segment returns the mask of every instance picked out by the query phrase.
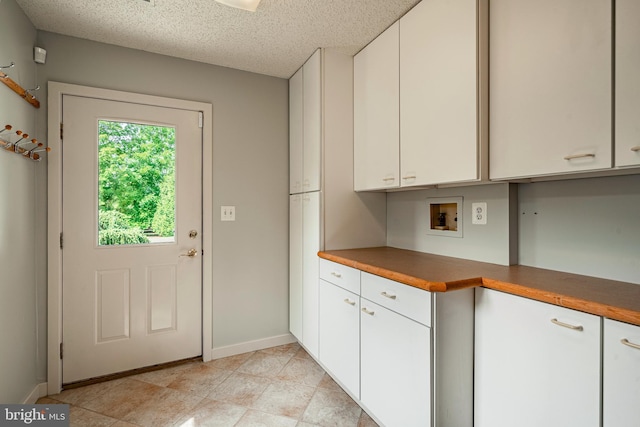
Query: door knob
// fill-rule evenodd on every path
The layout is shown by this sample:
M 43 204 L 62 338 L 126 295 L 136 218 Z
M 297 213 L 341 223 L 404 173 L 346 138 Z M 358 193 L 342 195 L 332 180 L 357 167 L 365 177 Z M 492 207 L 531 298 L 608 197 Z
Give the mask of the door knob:
M 182 254 L 178 256 L 183 257 L 192 257 L 192 258 L 196 256 L 197 255 L 197 251 L 195 248 L 191 248 L 186 254 Z

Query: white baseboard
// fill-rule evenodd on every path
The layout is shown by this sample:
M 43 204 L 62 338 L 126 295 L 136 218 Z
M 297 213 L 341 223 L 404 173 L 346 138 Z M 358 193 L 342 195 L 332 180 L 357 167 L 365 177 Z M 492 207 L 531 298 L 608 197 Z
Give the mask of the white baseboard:
M 22 404 L 35 404 L 37 400 L 41 397 L 45 397 L 47 394 L 47 382 L 37 384 L 28 396 L 23 400 Z
M 290 334 L 276 336 L 247 342 L 221 347 L 211 349 L 211 360 L 232 356 L 249 352 L 291 343 L 296 342 L 296 338 Z

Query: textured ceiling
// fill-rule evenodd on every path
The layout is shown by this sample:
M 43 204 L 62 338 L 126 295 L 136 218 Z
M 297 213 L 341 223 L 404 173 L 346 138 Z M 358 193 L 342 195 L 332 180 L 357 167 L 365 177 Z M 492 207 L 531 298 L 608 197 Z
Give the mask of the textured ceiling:
M 334 47 L 353 55 L 410 9 L 419 0 L 262 0 L 255 13 L 232 8 L 210 0 L 106 0 L 97 1 L 76 0 L 16 0 L 37 29 L 167 55 L 284 78 L 290 77 L 318 47 Z

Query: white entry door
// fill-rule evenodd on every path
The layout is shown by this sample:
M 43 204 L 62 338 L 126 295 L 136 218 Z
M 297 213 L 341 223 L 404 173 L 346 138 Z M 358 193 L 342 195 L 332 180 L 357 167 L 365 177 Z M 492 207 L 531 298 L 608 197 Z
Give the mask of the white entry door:
M 62 380 L 63 384 L 148 366 L 202 355 L 202 266 L 201 262 L 202 198 L 202 131 L 199 112 L 100 99 L 63 95 L 64 134 L 62 142 L 63 256 L 63 337 Z

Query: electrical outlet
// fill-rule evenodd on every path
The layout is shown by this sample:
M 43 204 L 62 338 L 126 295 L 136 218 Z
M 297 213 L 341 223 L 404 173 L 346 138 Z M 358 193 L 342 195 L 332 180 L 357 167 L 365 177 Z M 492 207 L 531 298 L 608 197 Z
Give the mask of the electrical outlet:
M 235 206 L 221 206 L 221 221 L 235 221 Z
M 472 204 L 472 224 L 479 225 L 487 225 L 487 202 L 477 202 Z

